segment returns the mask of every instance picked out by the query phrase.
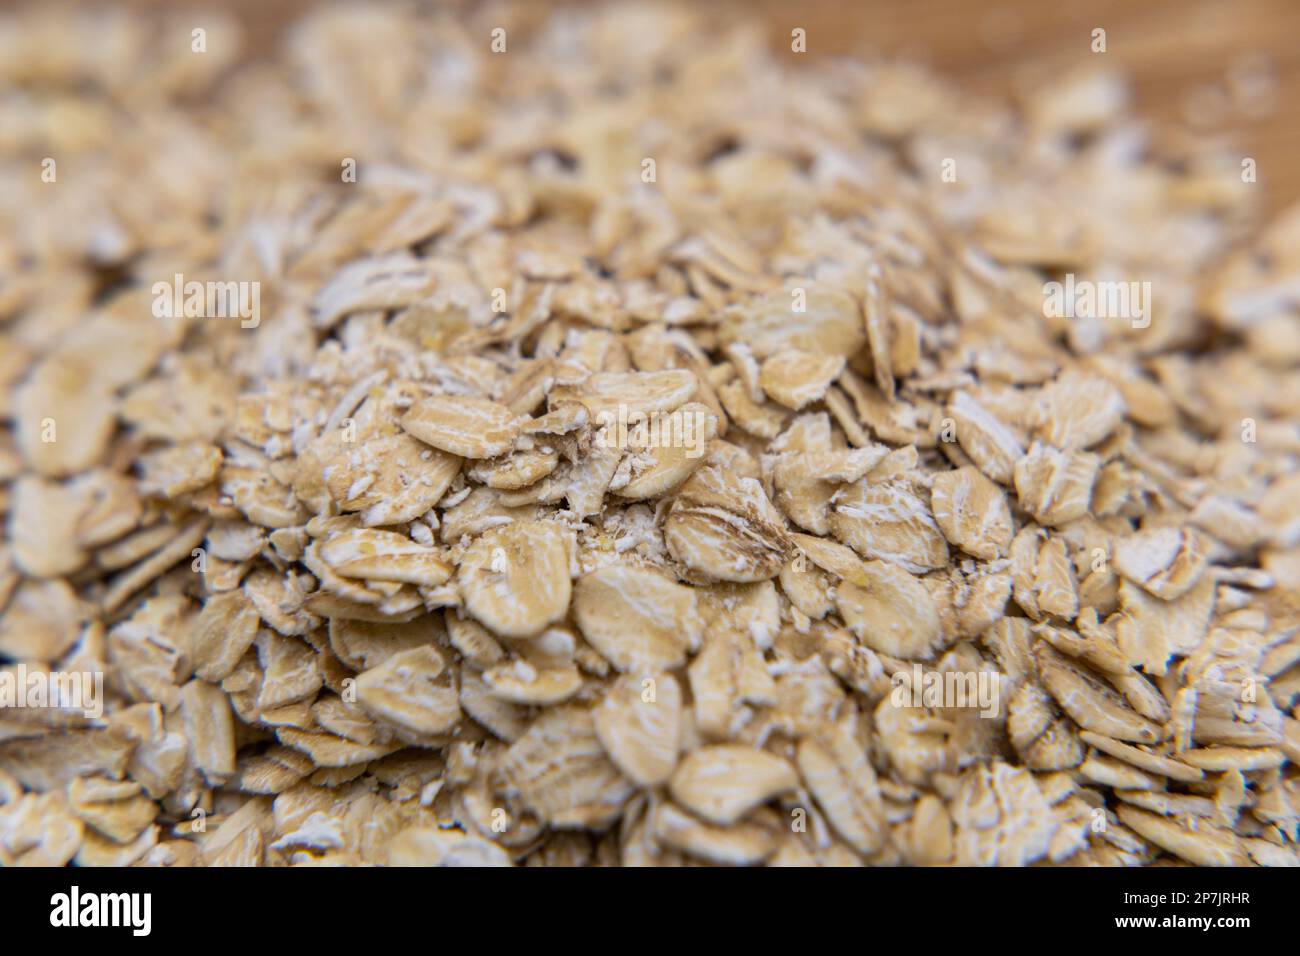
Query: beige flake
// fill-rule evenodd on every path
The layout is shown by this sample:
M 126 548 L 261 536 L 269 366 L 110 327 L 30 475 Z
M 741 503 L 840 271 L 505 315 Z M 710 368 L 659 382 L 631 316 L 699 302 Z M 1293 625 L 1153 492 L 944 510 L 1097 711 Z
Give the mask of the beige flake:
M 610 484 L 610 490 L 620 497 L 632 500 L 654 499 L 671 492 L 680 486 L 705 460 L 704 456 L 709 443 L 717 434 L 718 418 L 708 406 L 692 401 L 654 422 L 647 448 L 637 445 L 635 431 L 621 463 Z
M 837 607 L 850 630 L 871 648 L 885 654 L 906 659 L 927 659 L 933 655 L 942 637 L 938 612 L 930 593 L 920 581 L 903 569 L 884 561 L 869 561 L 862 566 L 860 583 L 845 579 L 836 590 Z
M 1078 612 L 1079 603 L 1073 570 L 1066 552 L 1066 543 L 1061 537 L 1051 537 L 1042 544 L 1038 551 L 1034 580 L 1034 603 L 1039 610 L 1064 619 L 1073 619 Z
M 931 505 L 935 520 L 950 543 L 982 560 L 992 560 L 1003 555 L 1011 543 L 1013 528 L 1005 496 L 1001 489 L 973 467 L 968 466 L 936 475 L 931 490 Z
M 14 495 L 7 528 L 13 559 L 18 568 L 28 575 L 47 578 L 68 575 L 78 570 L 86 562 L 87 554 L 78 541 L 77 528 L 80 516 L 87 505 L 73 486 L 32 476 L 19 479 L 14 486 Z
M 212 482 L 216 477 L 223 458 L 221 450 L 214 446 L 196 442 L 173 446 L 142 456 L 140 461 L 141 481 L 140 490 L 147 494 L 161 495 L 171 498 L 200 489 Z
M 418 401 L 401 419 L 401 427 L 412 436 L 444 452 L 465 458 L 477 459 L 494 458 L 510 450 L 519 434 L 519 426 L 513 413 L 506 407 L 487 399 L 470 396 L 434 396 Z
M 501 780 L 519 792 L 524 803 L 543 820 L 557 827 L 598 827 L 615 819 L 633 789 L 606 756 L 597 736 L 591 713 L 585 708 L 563 705 L 544 711 L 502 757 L 499 767 Z
M 424 547 L 405 537 L 391 532 L 367 529 L 357 529 L 341 532 L 326 539 L 320 548 L 320 556 L 341 576 L 384 582 L 401 582 L 428 587 L 438 587 L 451 577 L 452 567 L 433 549 Z
M 235 772 L 235 744 L 233 718 L 228 701 L 216 685 L 197 679 L 189 682 L 181 690 L 180 701 L 186 736 L 190 742 L 191 754 L 195 764 L 211 784 L 218 785 Z
M 697 471 L 679 491 L 669 512 L 664 531 L 666 544 L 671 554 L 688 568 L 706 578 L 741 583 L 770 579 L 779 572 L 790 546 L 782 521 L 757 481 L 741 477 L 714 464 L 708 464 Z
M 460 715 L 454 678 L 450 679 L 442 656 L 434 646 L 426 645 L 394 654 L 382 663 L 360 674 L 356 679 L 356 702 L 376 719 L 416 734 L 435 734 L 447 732 L 454 727 Z
M 964 775 L 959 790 L 949 807 L 955 827 L 955 863 L 967 866 L 980 865 L 1023 866 L 1046 855 L 1056 825 L 1032 773 L 1000 762 L 972 769 Z
M 796 757 L 800 774 L 837 833 L 859 853 L 870 856 L 879 849 L 883 839 L 884 810 L 875 774 L 865 750 L 843 726 L 836 724 L 801 740 Z
M 1026 455 L 1014 464 L 1014 482 L 1021 506 L 1041 524 L 1047 526 L 1065 525 L 1087 514 L 1099 468 L 1099 457 L 1089 452 L 1065 452 L 1035 440 Z
M 1086 743 L 1109 755 L 1131 764 L 1142 770 L 1183 782 L 1193 782 L 1201 780 L 1204 775 L 1201 770 L 1176 760 L 1085 730 L 1080 732 L 1080 738 Z
M 806 352 L 795 349 L 784 349 L 771 356 L 763 363 L 759 380 L 763 390 L 774 401 L 790 409 L 799 410 L 823 397 L 830 384 L 839 376 L 845 365 L 843 356 Z
M 197 675 L 205 681 L 219 682 L 229 675 L 245 652 L 253 645 L 260 619 L 256 610 L 243 592 L 237 590 L 210 597 L 195 621 L 194 630 L 190 637 L 190 645 Z
M 1042 389 L 1033 406 L 1033 420 L 1036 434 L 1050 445 L 1067 451 L 1092 447 L 1108 436 L 1119 424 L 1126 409 L 1123 397 L 1117 388 L 1104 379 L 1070 371 Z
M 1021 441 L 1006 425 L 995 417 L 966 391 L 956 393 L 946 412 L 953 420 L 956 441 L 981 471 L 991 479 L 1001 484 L 1009 484 L 1012 480 L 1014 465 L 1025 455 Z
M 334 435 L 323 439 L 333 444 L 333 456 L 318 464 L 331 497 L 344 512 L 361 511 L 363 524 L 368 526 L 400 524 L 420 517 L 442 498 L 460 470 L 461 458 L 430 447 L 403 432 L 350 445 Z M 303 456 L 299 463 L 310 462 L 311 448 Z M 305 496 L 301 482 L 295 488 L 301 498 Z
M 1176 822 L 1133 807 L 1121 805 L 1116 810 L 1120 820 L 1143 837 L 1165 850 L 1198 866 L 1246 866 L 1249 860 L 1238 839 L 1230 832 L 1214 827 L 1202 825 L 1193 830 L 1183 826 Z
M 553 407 L 563 402 L 577 402 L 584 406 L 596 424 L 616 423 L 620 415 L 629 420 L 642 416 L 672 412 L 693 398 L 699 384 L 694 374 L 685 370 L 674 369 L 654 372 L 597 372 L 578 385 L 556 387 L 548 399 Z
M 1116 570 L 1125 578 L 1140 585 L 1152 594 L 1167 601 L 1172 601 L 1186 594 L 1198 581 L 1207 563 L 1206 545 L 1201 537 L 1193 529 L 1165 526 L 1122 538 L 1115 542 L 1113 557 Z
M 398 834 L 387 844 L 387 865 L 402 867 L 507 867 L 512 865 L 509 853 L 494 843 L 479 836 L 433 827 L 411 827 Z
M 735 745 L 711 745 L 693 751 L 682 760 L 668 785 L 674 799 L 709 822 L 724 826 L 731 825 L 755 807 L 798 786 L 798 778 L 794 768 L 786 761 L 774 755 L 754 748 Z
M 867 479 L 847 486 L 839 491 L 832 500 L 831 526 L 836 537 L 866 558 L 879 558 L 895 562 L 911 571 L 920 572 L 946 565 L 948 558 L 947 544 L 928 507 L 916 493 L 901 483 L 876 484 Z
M 676 766 L 682 735 L 682 694 L 677 682 L 669 673 L 640 677 L 630 674 L 619 678 L 611 685 L 594 713 L 595 731 L 609 757 L 627 777 L 642 787 L 654 787 L 667 782 Z
M 538 669 L 522 659 L 511 662 L 498 664 L 484 671 L 483 680 L 489 694 L 499 699 L 516 704 L 542 706 L 557 704 L 574 696 L 582 688 L 583 680 L 577 669 L 571 666 Z
M 1045 644 L 1040 644 L 1034 649 L 1044 686 L 1066 713 L 1084 729 L 1123 741 L 1154 743 L 1163 738 L 1160 728 L 1131 710 L 1121 696 L 1085 669 L 1071 663 Z
M 570 601 L 571 589 L 567 535 L 559 525 L 541 522 L 517 522 L 488 530 L 477 538 L 460 559 L 457 578 L 468 612 L 490 630 L 507 637 L 524 638 L 534 637 L 565 614 Z
M 703 624 L 692 589 L 676 583 L 657 571 L 625 565 L 611 565 L 582 576 L 574 587 L 573 614 L 587 641 L 620 671 L 629 672 L 670 669 L 682 665 L 687 653 L 699 647 Z
M 761 863 L 776 851 L 776 837 L 772 827 L 746 820 L 730 826 L 719 826 L 704 822 L 692 816 L 671 803 L 662 803 L 655 809 L 653 820 L 653 830 L 656 840 L 665 846 L 715 864 L 739 866 Z

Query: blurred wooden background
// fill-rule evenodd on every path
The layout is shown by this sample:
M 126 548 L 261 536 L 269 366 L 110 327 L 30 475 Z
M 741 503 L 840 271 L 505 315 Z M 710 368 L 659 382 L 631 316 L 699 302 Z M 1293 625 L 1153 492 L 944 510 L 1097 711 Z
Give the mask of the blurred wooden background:
M 1300 0 L 902 0 L 721 0 L 706 7 L 721 18 L 760 20 L 776 48 L 788 50 L 792 27 L 807 29 L 809 55 L 907 55 L 972 86 L 993 92 L 1009 91 L 1036 69 L 1056 64 L 1063 68 L 1098 55 L 1090 50 L 1092 29 L 1106 29 L 1107 57 L 1131 78 L 1138 111 L 1155 121 L 1197 129 L 1225 130 L 1258 165 L 1258 181 L 1274 211 L 1300 198 Z M 150 9 L 219 8 L 236 15 L 247 29 L 250 49 L 257 53 L 272 49 L 291 20 L 315 4 L 312 0 L 121 0 L 122 5 L 147 13 Z M 530 15 L 561 5 L 589 5 L 602 0 L 528 0 Z M 492 1 L 446 0 L 442 5 L 491 11 Z M 1248 88 L 1253 109 L 1242 110 L 1230 94 Z

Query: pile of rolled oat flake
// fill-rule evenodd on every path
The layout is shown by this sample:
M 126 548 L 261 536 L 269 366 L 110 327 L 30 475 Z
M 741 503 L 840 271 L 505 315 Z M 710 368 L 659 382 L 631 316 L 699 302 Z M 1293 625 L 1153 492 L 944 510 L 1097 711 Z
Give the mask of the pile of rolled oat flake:
M 218 18 L 21 11 L 0 22 L 0 584 L 0 667 L 104 674 L 103 716 L 60 708 L 0 710 L 0 864 L 167 865 L 440 864 L 1225 864 L 1296 865 L 1300 820 L 1300 322 L 1300 214 L 1263 228 L 1237 153 L 1134 121 L 1120 84 L 1085 58 L 1012 102 L 982 100 L 910 64 L 853 62 L 772 49 L 758 31 L 659 4 L 540 14 L 521 6 L 416 13 L 403 6 L 337 7 L 306 16 L 270 54 L 242 61 L 236 27 Z M 1049 315 L 1043 284 L 1064 277 L 1151 283 L 1145 319 Z M 259 317 L 156 317 L 154 282 L 259 282 Z M 998 707 L 899 704 L 896 675 L 936 672 L 989 682 Z M 619 443 L 619 419 L 658 421 L 659 431 Z

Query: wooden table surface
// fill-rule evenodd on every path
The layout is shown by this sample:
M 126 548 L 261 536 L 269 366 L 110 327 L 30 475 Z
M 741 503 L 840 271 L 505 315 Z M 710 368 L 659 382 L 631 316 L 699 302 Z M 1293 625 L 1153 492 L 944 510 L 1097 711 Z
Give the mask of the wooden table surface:
M 1227 132 L 1244 155 L 1255 158 L 1266 207 L 1275 211 L 1300 199 L 1300 0 L 722 0 L 712 3 L 696 0 L 721 18 L 762 22 L 775 49 L 788 49 L 792 27 L 807 29 L 809 55 L 909 56 L 977 89 L 1007 94 L 1038 68 L 1069 65 L 1097 56 L 1090 48 L 1092 29 L 1106 29 L 1107 57 L 1131 78 L 1137 110 L 1157 123 Z M 226 0 L 216 6 L 240 18 L 251 50 L 262 54 L 275 46 L 287 25 L 316 0 Z M 121 5 L 141 10 L 213 9 L 209 0 L 122 0 Z M 1253 99 L 1261 108 L 1245 112 L 1233 104 L 1231 91 L 1248 83 L 1264 95 Z M 593 4 L 602 0 L 526 0 L 527 16 L 534 17 L 547 7 Z M 480 17 L 502 4 L 446 0 L 440 5 L 473 10 Z

